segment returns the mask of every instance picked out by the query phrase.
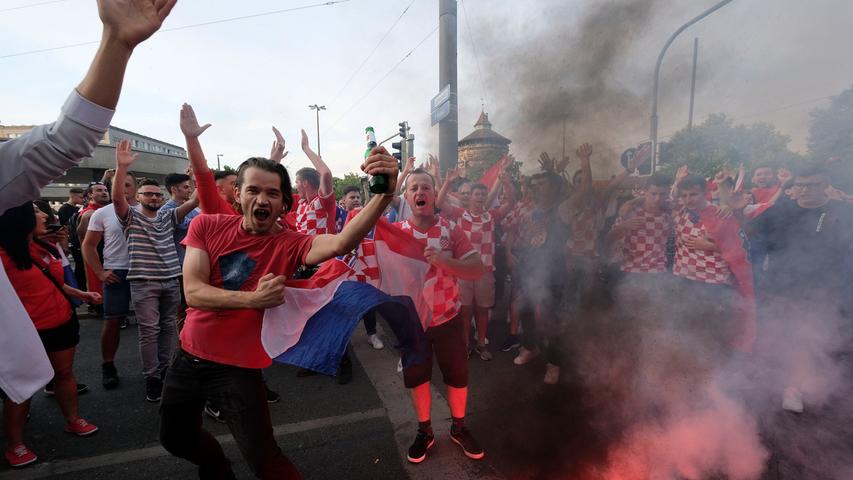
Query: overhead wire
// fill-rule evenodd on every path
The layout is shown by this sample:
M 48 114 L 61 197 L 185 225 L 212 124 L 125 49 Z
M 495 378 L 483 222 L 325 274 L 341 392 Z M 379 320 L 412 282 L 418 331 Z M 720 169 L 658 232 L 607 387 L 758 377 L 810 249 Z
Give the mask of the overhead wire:
M 409 10 L 416 0 L 411 0 L 411 2 L 407 5 L 370 52 L 335 95 L 330 103 L 333 104 L 337 101 L 352 81 L 361 71 L 381 45 L 394 29 L 396 26 Z
M 481 67 L 481 64 L 477 50 L 467 11 L 464 0 L 460 0 L 470 41 L 478 72 L 481 89 L 481 98 L 484 110 L 487 103 L 487 97 L 485 85 Z
M 331 0 L 329 1 L 259 13 L 233 17 L 168 28 L 161 29 L 160 32 L 170 32 L 206 26 L 223 23 L 267 16 L 321 7 L 331 6 L 352 1 L 353 0 Z M 71 48 L 88 45 L 98 44 L 100 40 L 83 42 L 27 51 L 4 55 L 0 55 L 0 59 L 11 58 Z
M 34 3 L 17 6 L 16 7 L 0 8 L 0 13 L 25 9 L 35 7 L 52 4 L 64 2 L 69 0 L 49 0 L 45 1 L 37 2 Z

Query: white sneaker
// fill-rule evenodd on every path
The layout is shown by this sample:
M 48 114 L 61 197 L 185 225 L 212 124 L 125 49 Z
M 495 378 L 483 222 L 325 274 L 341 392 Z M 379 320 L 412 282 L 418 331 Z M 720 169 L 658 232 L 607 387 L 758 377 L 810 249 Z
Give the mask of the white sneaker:
M 782 407 L 785 410 L 796 413 L 803 413 L 804 408 L 802 392 L 793 387 L 788 387 L 784 389 Z
M 403 371 L 402 360 L 400 359 L 398 360 L 397 369 L 397 373 L 401 373 Z
M 514 358 L 513 363 L 517 365 L 524 365 L 528 363 L 539 355 L 538 347 L 532 350 L 529 350 L 522 346 L 519 349 L 518 355 Z
M 560 367 L 546 362 L 546 371 L 544 379 L 544 383 L 548 385 L 554 385 L 558 383 L 560 371 Z
M 368 336 L 368 340 L 374 349 L 379 350 L 383 349 L 384 345 L 382 341 L 378 336 L 377 334 L 373 334 Z

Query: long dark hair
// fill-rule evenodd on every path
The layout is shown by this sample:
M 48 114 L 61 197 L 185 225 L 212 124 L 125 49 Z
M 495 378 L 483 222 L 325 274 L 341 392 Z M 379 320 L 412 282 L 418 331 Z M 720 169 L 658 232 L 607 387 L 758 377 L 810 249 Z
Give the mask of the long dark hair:
M 31 268 L 33 263 L 29 251 L 29 235 L 34 231 L 36 224 L 36 217 L 32 202 L 27 202 L 19 206 L 8 209 L 0 218 L 0 245 L 11 259 L 19 270 L 27 270 Z

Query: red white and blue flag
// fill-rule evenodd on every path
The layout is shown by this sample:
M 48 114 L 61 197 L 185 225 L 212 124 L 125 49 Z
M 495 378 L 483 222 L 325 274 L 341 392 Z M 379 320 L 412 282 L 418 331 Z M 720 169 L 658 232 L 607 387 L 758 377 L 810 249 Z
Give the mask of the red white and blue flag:
M 425 329 L 431 319 L 430 301 L 422 293 L 427 283 L 430 266 L 423 257 L 424 244 L 380 218 L 373 232 L 351 254 L 325 262 L 309 280 L 288 280 L 284 304 L 265 311 L 262 329 L 262 343 L 269 356 L 276 361 L 295 365 L 329 375 L 334 375 L 354 329 L 367 312 L 375 309 L 386 321 L 396 337 L 404 366 L 423 361 L 426 344 Z

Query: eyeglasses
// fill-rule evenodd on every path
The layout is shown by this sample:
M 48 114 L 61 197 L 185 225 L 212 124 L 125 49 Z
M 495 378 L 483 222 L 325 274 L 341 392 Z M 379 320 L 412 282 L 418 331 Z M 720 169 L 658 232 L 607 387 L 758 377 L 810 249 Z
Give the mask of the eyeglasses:
M 88 185 L 89 189 L 90 188 L 94 186 L 106 186 L 105 183 L 98 181 L 94 182 L 90 182 Z
M 807 188 L 814 189 L 821 188 L 825 187 L 823 182 L 813 182 L 809 183 L 805 182 L 795 182 L 793 185 L 794 187 L 802 189 Z
M 161 198 L 163 197 L 163 193 L 159 192 L 140 192 L 140 194 L 146 197 L 150 197 Z

